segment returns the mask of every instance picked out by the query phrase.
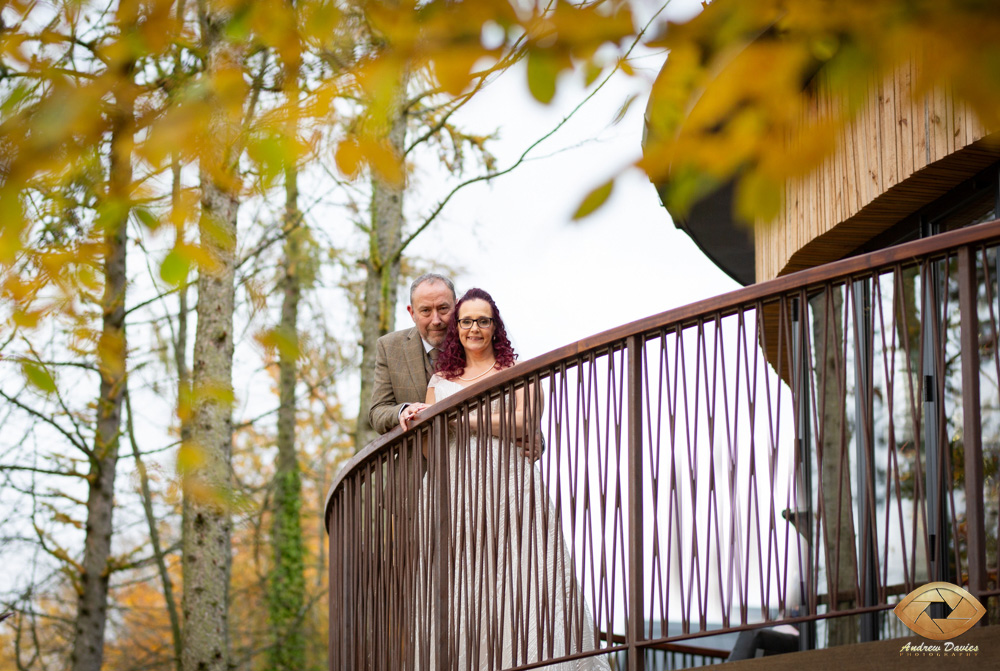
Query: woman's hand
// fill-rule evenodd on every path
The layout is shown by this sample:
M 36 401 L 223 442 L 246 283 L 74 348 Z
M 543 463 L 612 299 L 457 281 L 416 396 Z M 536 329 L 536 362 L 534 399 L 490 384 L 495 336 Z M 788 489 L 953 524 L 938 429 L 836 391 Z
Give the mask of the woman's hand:
M 536 430 L 532 436 L 524 437 L 520 437 L 515 440 L 515 446 L 520 449 L 524 457 L 533 462 L 538 460 L 542 455 L 545 449 L 545 442 L 543 434 L 540 430 Z

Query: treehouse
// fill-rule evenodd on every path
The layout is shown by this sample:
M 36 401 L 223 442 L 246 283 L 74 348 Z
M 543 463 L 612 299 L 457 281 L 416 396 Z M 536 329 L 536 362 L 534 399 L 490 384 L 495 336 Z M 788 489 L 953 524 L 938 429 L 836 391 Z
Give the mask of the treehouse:
M 331 669 L 593 668 L 674 669 L 732 660 L 752 669 L 768 653 L 767 668 L 835 668 L 857 664 L 941 665 L 919 651 L 936 642 L 917 635 L 893 610 L 929 581 L 957 584 L 972 598 L 963 606 L 951 592 L 922 615 L 945 634 L 979 616 L 975 626 L 949 640 L 986 667 L 1000 659 L 997 540 L 1000 523 L 1000 347 L 999 260 L 1000 147 L 996 136 L 944 90 L 914 96 L 912 67 L 904 67 L 871 86 L 868 106 L 837 137 L 834 150 L 817 169 L 784 185 L 784 203 L 776 220 L 747 227 L 733 216 L 734 185 L 723 185 L 673 217 L 713 261 L 745 286 L 737 291 L 625 324 L 528 361 L 448 398 L 411 431 L 396 430 L 367 445 L 340 473 L 329 493 Z M 535 463 L 511 455 L 519 436 L 541 430 L 547 448 Z M 472 427 L 495 436 L 506 456 L 481 464 L 487 445 Z M 821 116 L 834 105 L 818 85 L 811 114 Z M 516 414 L 511 399 L 523 389 L 527 405 Z M 655 91 L 646 118 L 658 114 Z

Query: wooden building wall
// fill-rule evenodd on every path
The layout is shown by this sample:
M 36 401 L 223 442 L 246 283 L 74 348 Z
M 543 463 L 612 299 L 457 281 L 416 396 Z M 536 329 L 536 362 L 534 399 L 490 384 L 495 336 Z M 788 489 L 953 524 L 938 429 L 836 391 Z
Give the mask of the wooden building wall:
M 857 118 L 837 139 L 835 152 L 815 172 L 786 185 L 784 208 L 775 222 L 755 226 L 756 280 L 762 281 L 841 258 L 935 198 L 997 161 L 1000 156 L 994 142 L 983 140 L 988 133 L 964 103 L 956 102 L 946 89 L 915 98 L 912 94 L 916 74 L 912 65 L 898 69 L 881 82 L 872 81 L 870 99 Z M 830 115 L 834 103 L 829 96 L 818 94 L 812 114 Z

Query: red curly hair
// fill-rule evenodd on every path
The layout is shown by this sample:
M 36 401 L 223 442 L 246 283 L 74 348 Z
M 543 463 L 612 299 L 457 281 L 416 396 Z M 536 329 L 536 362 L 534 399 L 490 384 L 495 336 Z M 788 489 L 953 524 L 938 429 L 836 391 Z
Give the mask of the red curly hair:
M 453 313 L 453 317 L 449 322 L 445 338 L 439 349 L 440 351 L 436 364 L 436 372 L 446 379 L 452 380 L 461 375 L 466 367 L 466 357 L 464 349 L 459 338 L 458 316 L 460 308 L 466 301 L 477 299 L 487 302 L 492 310 L 494 330 L 492 344 L 496 362 L 495 367 L 502 370 L 514 365 L 517 356 L 507 335 L 504 323 L 495 302 L 488 292 L 478 288 L 470 288 L 456 304 Z

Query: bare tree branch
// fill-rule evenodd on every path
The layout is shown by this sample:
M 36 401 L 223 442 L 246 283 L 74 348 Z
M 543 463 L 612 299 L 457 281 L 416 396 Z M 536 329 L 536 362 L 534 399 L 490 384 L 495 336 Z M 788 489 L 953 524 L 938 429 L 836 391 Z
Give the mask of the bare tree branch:
M 454 187 L 435 207 L 427 217 L 402 243 L 398 251 L 400 255 L 437 217 L 451 199 L 461 190 L 470 185 L 498 177 L 509 173 L 524 163 L 530 153 L 542 143 L 551 137 L 563 127 L 586 104 L 600 91 L 621 68 L 621 63 L 632 53 L 661 12 L 665 9 L 665 4 L 650 18 L 642 29 L 635 36 L 633 41 L 624 55 L 594 89 L 582 100 L 561 120 L 550 130 L 527 147 L 513 164 L 499 172 L 489 173 L 468 179 Z
M 141 456 L 134 429 L 133 414 L 128 386 L 126 386 L 124 398 L 126 408 L 127 432 L 139 475 L 141 496 L 150 536 L 150 544 L 153 551 L 152 558 L 156 563 L 161 582 L 172 630 L 175 664 L 180 668 L 182 638 L 181 637 L 180 619 L 173 593 L 173 586 L 166 563 L 166 554 L 180 548 L 179 542 L 173 549 L 164 552 L 161 546 L 161 541 L 152 504 L 152 497 L 147 470 Z
M 6 465 L 0 465 L 0 472 L 9 472 L 13 471 L 26 472 L 64 477 L 68 477 L 85 478 L 86 474 L 75 471 L 65 471 L 49 469 L 45 469 L 28 466 Z
M 90 450 L 82 440 L 82 436 L 79 443 L 77 438 L 55 421 L 53 417 L 44 414 L 22 403 L 15 398 L 8 395 L 2 390 L 0 390 L 0 396 L 10 403 L 16 406 L 42 422 L 54 428 L 68 439 L 72 445 L 89 456 L 93 456 Z

